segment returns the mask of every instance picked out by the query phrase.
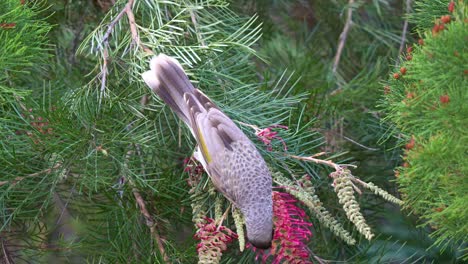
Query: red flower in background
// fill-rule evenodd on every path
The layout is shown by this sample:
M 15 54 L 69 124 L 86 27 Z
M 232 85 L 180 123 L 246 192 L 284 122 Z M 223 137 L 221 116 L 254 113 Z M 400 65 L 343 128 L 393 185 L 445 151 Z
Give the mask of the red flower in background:
M 277 128 L 288 129 L 288 127 L 287 126 L 279 125 L 274 125 L 263 129 L 259 130 L 256 134 L 259 139 L 266 145 L 267 145 L 267 150 L 270 151 L 272 150 L 271 141 L 274 139 L 280 140 L 282 142 L 284 151 L 287 151 L 287 146 L 283 139 L 279 136 L 278 137 L 278 132 L 272 131 L 272 128 Z
M 447 95 L 441 95 L 439 99 L 442 104 L 448 104 L 450 101 L 450 97 Z
M 448 11 L 451 13 L 453 13 L 455 5 L 455 2 L 453 1 L 451 1 L 448 6 Z
M 0 28 L 6 29 L 10 29 L 15 27 L 16 25 L 16 23 L 0 23 Z

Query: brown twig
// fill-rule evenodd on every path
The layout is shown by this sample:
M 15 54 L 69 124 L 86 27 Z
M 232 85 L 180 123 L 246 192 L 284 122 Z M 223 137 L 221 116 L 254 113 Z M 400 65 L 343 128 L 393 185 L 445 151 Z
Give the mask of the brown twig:
M 158 231 L 156 227 L 156 223 L 153 218 L 149 213 L 146 207 L 146 204 L 144 200 L 139 192 L 137 188 L 133 187 L 132 190 L 133 194 L 140 209 L 140 211 L 145 218 L 146 222 L 146 225 L 150 228 L 150 232 L 154 238 L 157 244 L 159 250 L 164 259 L 165 263 L 170 263 L 169 259 L 165 251 L 163 243 Z M 131 181 L 129 181 L 131 185 L 132 185 Z
M 126 6 L 125 8 L 121 10 L 121 11 L 111 22 L 108 26 L 108 28 L 106 32 L 103 37 L 103 43 L 108 43 L 108 40 L 116 24 L 122 17 L 126 12 Z
M 323 155 L 327 153 L 325 152 L 321 152 L 310 156 L 304 157 L 305 156 L 289 155 L 288 156 L 295 159 L 313 162 L 319 164 L 325 165 L 329 167 L 331 167 L 335 169 L 335 171 L 339 172 L 343 171 L 344 167 L 351 167 L 355 168 L 357 166 L 350 164 L 337 164 L 330 160 L 317 159 L 316 157 L 322 156 Z M 254 125 L 238 121 L 239 124 L 252 128 L 256 133 L 261 130 L 260 128 Z
M 300 160 L 308 161 L 313 162 L 317 164 L 320 164 L 325 165 L 332 168 L 336 171 L 339 172 L 343 171 L 344 168 L 342 167 L 356 167 L 355 165 L 347 164 L 337 164 L 330 160 L 324 160 L 315 158 L 313 157 L 317 155 L 307 157 L 294 155 L 289 155 L 289 157 Z
M 329 174 L 330 177 L 336 180 L 339 176 L 346 172 L 345 167 L 351 167 L 356 168 L 356 166 L 351 164 L 337 164 L 330 160 L 325 160 L 314 158 L 315 155 L 307 157 L 292 155 L 288 156 L 299 160 L 310 161 L 319 164 L 325 165 L 334 169 L 335 171 Z M 351 183 L 354 190 L 361 195 L 362 191 L 355 185 Z M 352 180 L 356 179 L 352 174 L 348 174 L 350 175 Z M 323 153 L 319 153 L 320 155 Z
M 406 37 L 408 28 L 408 19 L 405 19 L 404 22 L 402 33 L 399 50 L 398 56 L 397 58 L 395 67 L 398 67 L 400 62 L 400 56 L 403 52 L 406 41 Z M 406 6 L 405 13 L 409 13 L 411 8 L 411 0 L 406 0 Z
M 154 52 L 145 45 L 141 43 L 139 36 L 134 14 L 132 8 L 135 0 L 129 0 L 125 6 L 114 19 L 110 22 L 106 31 L 102 38 L 103 48 L 103 64 L 101 68 L 101 95 L 99 103 L 100 104 L 105 91 L 107 80 L 108 69 L 109 59 L 109 53 L 108 49 L 109 45 L 109 40 L 110 36 L 114 29 L 116 24 L 120 21 L 125 14 L 128 18 L 131 35 L 132 41 L 140 48 L 147 53 L 152 54 Z
M 229 205 L 223 214 L 220 219 L 216 220 L 216 222 L 215 223 L 219 221 L 218 225 L 217 230 L 219 230 L 223 223 L 223 222 L 227 217 L 228 213 L 231 208 L 231 205 L 233 204 L 229 203 Z
M 99 101 L 99 105 L 101 105 L 102 99 L 104 96 L 106 86 L 108 70 L 108 63 L 109 59 L 107 45 L 106 43 L 103 50 L 103 64 L 101 68 L 101 84 Z
M 132 189 L 133 196 L 134 196 L 139 208 L 141 213 L 145 219 L 145 223 L 149 228 L 152 236 L 156 242 L 158 249 L 162 256 L 165 263 L 170 263 L 169 257 L 167 255 L 165 251 L 162 239 L 157 229 L 157 224 L 156 222 L 149 212 L 146 206 L 146 203 L 139 191 L 136 187 L 132 179 L 128 178 L 128 182 Z M 133 144 L 129 145 L 130 150 L 128 150 L 126 155 L 124 164 L 125 168 L 128 168 L 128 164 L 130 157 L 134 154 L 132 148 L 133 150 L 134 146 L 137 152 L 137 155 L 141 155 L 141 149 L 137 146 Z M 127 130 L 130 130 L 132 124 L 127 125 Z M 142 172 L 146 171 L 142 165 Z
M 136 44 L 139 47 L 148 53 L 153 54 L 152 50 L 148 48 L 148 47 L 141 43 L 138 32 L 137 27 L 137 26 L 132 8 L 132 7 L 134 0 L 129 0 L 129 1 L 125 7 L 125 11 L 130 25 L 130 32 L 131 30 L 132 39 Z
M 103 45 L 103 64 L 101 68 L 101 85 L 100 92 L 99 105 L 101 105 L 102 98 L 103 98 L 106 86 L 107 80 L 108 69 L 109 57 L 108 49 L 109 43 L 109 38 L 116 24 L 122 17 L 126 12 L 126 6 L 111 22 L 108 27 L 106 32 L 103 37 L 102 41 Z
M 1 250 L 2 248 L 1 252 L 0 257 L 1 255 L 0 262 L 2 263 L 9 264 L 13 264 L 14 262 L 13 258 L 10 255 L 10 253 L 8 249 L 6 244 L 3 239 L 0 238 Z
M 340 34 L 338 47 L 336 52 L 332 69 L 333 74 L 335 74 L 337 70 L 340 61 L 341 55 L 347 39 L 348 33 L 350 29 L 353 22 L 352 21 L 353 9 L 352 5 L 354 4 L 354 0 L 349 0 L 347 14 L 347 18 L 342 33 Z
M 313 253 L 312 254 L 315 260 L 317 260 L 318 263 L 323 264 L 330 263 L 330 261 L 328 260 L 323 259 L 319 257 Z
M 346 140 L 347 140 L 352 143 L 367 150 L 373 151 L 377 151 L 379 150 L 378 148 L 374 148 L 368 147 L 358 142 L 357 142 L 346 136 L 342 135 L 342 137 Z
M 19 176 L 14 179 L 15 180 L 7 181 L 0 181 L 0 186 L 7 185 L 5 184 L 11 183 L 13 187 L 16 184 L 26 178 L 34 177 L 38 176 L 42 174 L 49 174 L 53 171 L 57 169 L 62 166 L 62 163 L 56 163 L 52 168 L 46 169 L 35 173 L 29 174 L 25 176 Z

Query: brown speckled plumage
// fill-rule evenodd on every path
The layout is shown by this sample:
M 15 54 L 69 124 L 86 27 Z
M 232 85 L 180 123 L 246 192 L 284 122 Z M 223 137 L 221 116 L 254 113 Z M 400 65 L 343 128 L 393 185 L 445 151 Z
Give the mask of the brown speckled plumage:
M 272 217 L 272 179 L 268 167 L 253 143 L 209 98 L 191 84 L 187 76 L 180 65 L 176 60 L 165 55 L 161 54 L 151 60 L 151 70 L 144 73 L 143 78 L 150 88 L 159 95 L 162 100 L 171 107 L 178 116 L 188 125 L 198 144 L 195 156 L 203 165 L 218 190 L 237 207 L 240 208 L 246 220 L 247 237 L 254 246 L 262 248 L 270 247 L 273 226 Z

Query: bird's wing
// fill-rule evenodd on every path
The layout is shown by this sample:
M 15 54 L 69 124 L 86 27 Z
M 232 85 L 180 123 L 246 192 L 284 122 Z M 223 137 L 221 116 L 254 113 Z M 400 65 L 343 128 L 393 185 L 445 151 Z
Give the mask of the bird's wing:
M 193 93 L 186 94 L 185 98 L 188 106 L 192 129 L 200 150 L 206 162 L 206 168 L 214 184 L 219 190 L 225 194 L 228 199 L 237 205 L 239 194 L 234 187 L 239 185 L 237 181 L 239 180 L 237 176 L 232 174 L 232 169 L 233 161 L 229 160 L 233 157 L 233 143 L 248 140 L 244 134 L 234 123 L 231 119 L 227 116 L 206 96 L 200 91 L 196 89 Z

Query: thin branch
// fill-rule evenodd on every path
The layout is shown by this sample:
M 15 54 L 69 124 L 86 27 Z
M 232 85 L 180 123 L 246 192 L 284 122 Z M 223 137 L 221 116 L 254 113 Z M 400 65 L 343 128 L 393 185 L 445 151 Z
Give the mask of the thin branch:
M 202 37 L 198 27 L 198 23 L 197 23 L 195 11 L 192 9 L 191 8 L 190 13 L 192 22 L 194 26 L 194 30 L 197 36 L 199 42 L 200 42 L 205 48 L 206 44 L 203 38 Z
M 125 8 L 121 10 L 121 11 L 108 26 L 108 28 L 105 34 L 104 34 L 102 42 L 104 43 L 108 43 L 108 40 L 116 24 L 122 17 L 126 12 L 126 6 Z
M 340 34 L 338 48 L 335 56 L 332 70 L 333 74 L 335 74 L 337 70 L 341 57 L 343 49 L 345 45 L 347 39 L 348 33 L 353 22 L 352 23 L 353 8 L 354 0 L 349 0 L 347 14 L 347 18 L 342 33 Z
M 126 12 L 125 13 L 126 8 L 124 8 L 111 22 L 108 26 L 106 33 L 104 34 L 102 42 L 103 42 L 103 64 L 101 68 L 101 84 L 99 101 L 99 105 L 101 105 L 102 99 L 104 96 L 107 80 L 108 69 L 109 55 L 108 49 L 109 45 L 109 37 L 118 21 L 119 21 Z
M 408 27 L 408 20 L 409 19 L 405 18 L 401 38 L 398 56 L 397 58 L 395 67 L 398 67 L 400 62 L 400 56 L 403 52 L 404 48 L 407 38 L 406 39 Z M 410 12 L 411 6 L 411 0 L 406 0 L 406 7 L 405 12 L 406 14 Z
M 350 138 L 343 135 L 342 136 L 343 138 L 358 146 L 363 148 L 367 150 L 373 151 L 377 151 L 379 150 L 378 148 L 374 148 L 368 147 L 360 143 L 355 141 Z
M 255 129 L 255 133 L 257 133 L 261 131 L 261 129 L 257 126 L 246 123 L 239 121 L 236 122 L 239 123 L 241 125 L 249 127 L 253 129 L 254 131 Z
M 82 15 L 81 16 L 78 22 L 78 26 L 76 31 L 74 34 L 75 37 L 74 38 L 72 44 L 73 44 L 71 50 L 68 60 L 70 62 L 70 66 L 72 66 L 75 64 L 76 60 L 76 52 L 78 47 L 82 40 L 82 35 L 84 28 L 84 21 L 86 17 L 87 16 Z
M 334 169 L 338 172 L 342 171 L 344 166 L 356 168 L 356 166 L 355 165 L 347 164 L 337 164 L 330 160 L 324 160 L 315 158 L 313 157 L 317 155 L 307 157 L 294 155 L 289 155 L 289 157 L 300 160 L 308 161 L 313 162 L 317 164 L 320 164 L 325 165 Z
M 133 41 L 137 44 L 137 46 L 144 50 L 146 52 L 154 55 L 153 51 L 143 44 L 142 44 L 140 40 L 134 15 L 132 8 L 132 7 L 134 0 L 129 0 L 129 1 L 125 7 L 125 11 L 127 15 L 128 21 L 129 19 L 130 29 Z
M 351 184 L 354 190 L 360 195 L 362 195 L 362 192 L 352 181 Z M 355 179 L 355 177 L 352 178 Z
M 288 156 L 295 159 L 313 162 L 319 164 L 325 165 L 333 168 L 338 172 L 342 171 L 345 167 L 349 167 L 356 168 L 357 166 L 350 164 L 337 164 L 330 160 L 324 160 L 316 158 L 325 154 L 327 154 L 325 152 L 321 152 L 307 157 L 294 155 L 286 155 Z M 254 125 L 245 123 L 244 122 L 236 121 L 240 124 L 251 128 L 257 133 L 262 130 L 260 128 Z
M 56 163 L 53 167 L 35 173 L 29 174 L 25 176 L 19 176 L 14 179 L 15 180 L 7 181 L 0 181 L 0 187 L 9 183 L 11 183 L 13 187 L 16 184 L 26 178 L 34 177 L 38 176 L 42 174 L 49 174 L 55 170 L 62 166 L 62 163 Z
M 318 263 L 323 264 L 330 263 L 331 261 L 323 259 L 319 257 L 313 253 L 312 254 L 315 260 L 317 260 Z
M 9 251 L 6 244 L 5 243 L 3 239 L 0 239 L 1 247 L 2 247 L 2 251 L 0 256 L 2 256 L 2 258 L 0 260 L 4 260 L 0 263 L 11 264 L 15 263 L 10 255 Z
M 336 180 L 338 176 L 345 172 L 345 167 L 351 167 L 356 168 L 357 166 L 350 164 L 337 164 L 330 160 L 325 160 L 314 158 L 317 154 L 312 156 L 306 157 L 293 155 L 289 155 L 289 157 L 294 158 L 299 160 L 310 161 L 319 164 L 325 165 L 329 167 L 331 167 L 336 171 L 329 174 L 330 177 Z M 351 183 L 354 190 L 361 195 L 362 191 L 355 185 Z M 351 173 L 350 175 L 354 181 L 354 179 L 356 179 Z M 320 155 L 323 153 L 319 153 Z
M 145 223 L 149 228 L 152 236 L 156 242 L 158 247 L 159 251 L 163 257 L 165 263 L 170 263 L 169 259 L 165 251 L 163 243 L 158 231 L 156 227 L 157 226 L 156 222 L 150 214 L 146 206 L 146 203 L 139 191 L 135 186 L 134 182 L 129 178 L 127 178 L 130 186 L 132 187 L 132 191 L 141 213 L 145 219 Z M 128 162 L 130 158 L 133 154 L 133 150 L 129 149 L 127 152 L 124 165 L 128 169 Z M 126 127 L 129 131 L 131 124 Z M 135 145 L 130 144 L 130 149 Z
M 108 45 L 106 42 L 104 47 L 103 54 L 103 64 L 101 68 L 101 84 L 99 101 L 99 105 L 101 105 L 102 99 L 104 97 L 107 79 L 108 69 L 108 63 L 109 59 L 107 45 Z
M 194 9 L 190 9 L 190 14 L 191 18 L 197 38 L 198 42 L 203 46 L 201 47 L 207 47 L 206 41 L 204 39 L 200 31 L 198 22 L 197 21 L 196 11 Z M 224 86 L 221 84 L 223 84 L 222 80 L 217 76 L 216 77 L 216 81 L 217 81 L 219 85 Z M 214 64 L 212 60 L 209 60 L 209 64 L 215 69 Z M 180 131 L 180 126 L 179 128 L 179 133 Z
M 141 213 L 144 216 L 146 225 L 149 227 L 152 236 L 156 242 L 159 250 L 162 256 L 165 263 L 170 263 L 169 257 L 166 254 L 162 240 L 157 229 L 157 223 L 150 214 L 146 206 L 146 203 L 139 191 L 135 186 L 134 182 L 129 178 L 127 178 L 130 186 L 132 187 L 132 191 Z M 139 145 L 135 144 L 130 144 L 129 149 L 126 154 L 125 159 L 124 166 L 128 171 L 128 165 L 130 158 L 134 153 L 133 148 L 137 149 L 136 150 L 136 154 L 141 158 L 142 153 Z M 133 122 L 127 125 L 126 130 L 130 132 Z M 141 163 L 141 172 L 145 175 L 145 169 L 143 163 Z
M 227 217 L 228 213 L 231 208 L 231 204 L 232 205 L 230 202 L 227 208 L 223 214 L 220 219 L 216 220 L 220 222 L 219 223 L 217 228 L 218 232 L 221 226 L 222 226 L 223 222 Z M 216 225 L 216 222 L 215 223 Z
M 101 105 L 101 101 L 104 95 L 105 90 L 107 81 L 108 68 L 109 60 L 109 53 L 108 49 L 109 45 L 109 40 L 110 36 L 114 29 L 116 25 L 122 18 L 126 14 L 129 22 L 131 34 L 132 41 L 140 48 L 144 51 L 150 54 L 154 52 L 145 45 L 141 43 L 138 32 L 134 14 L 132 8 L 135 0 L 129 0 L 125 6 L 114 19 L 110 22 L 106 31 L 102 38 L 103 48 L 103 64 L 101 68 L 101 87 L 100 91 L 101 95 L 99 101 L 99 105 Z

